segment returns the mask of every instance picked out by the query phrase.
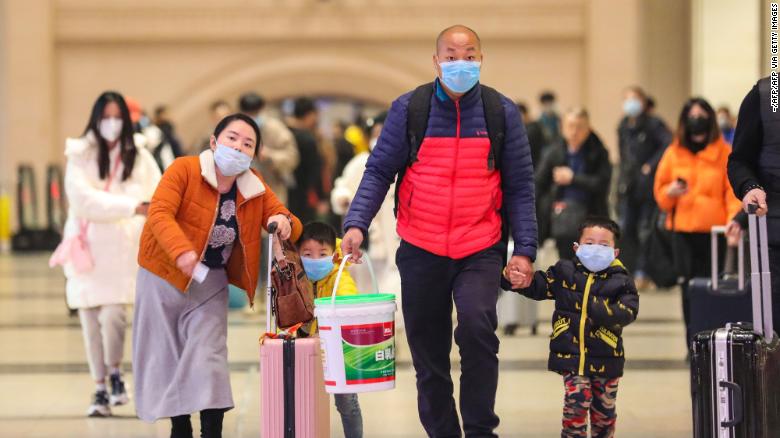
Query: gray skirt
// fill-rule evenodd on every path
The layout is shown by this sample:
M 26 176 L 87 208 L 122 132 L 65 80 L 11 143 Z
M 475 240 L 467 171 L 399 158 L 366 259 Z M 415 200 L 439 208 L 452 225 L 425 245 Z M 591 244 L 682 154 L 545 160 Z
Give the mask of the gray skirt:
M 160 277 L 140 267 L 137 279 L 133 334 L 133 365 L 136 411 L 139 418 L 150 422 L 158 419 L 194 413 L 206 409 L 229 409 L 234 406 L 232 396 L 227 358 L 227 342 L 228 282 L 224 269 L 211 269 L 203 284 L 193 281 L 185 295 Z

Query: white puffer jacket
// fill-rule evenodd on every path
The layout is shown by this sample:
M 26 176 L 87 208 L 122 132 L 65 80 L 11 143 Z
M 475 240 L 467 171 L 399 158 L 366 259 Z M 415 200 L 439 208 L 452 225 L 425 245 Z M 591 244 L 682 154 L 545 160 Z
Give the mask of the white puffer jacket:
M 87 239 L 95 266 L 90 273 L 77 274 L 70 264 L 65 266 L 67 301 L 70 308 L 87 308 L 110 304 L 128 304 L 134 302 L 135 282 L 138 269 L 137 256 L 140 235 L 145 218 L 134 213 L 140 202 L 150 201 L 161 175 L 153 156 L 143 147 L 144 138 L 138 135 L 135 140 L 138 151 L 131 176 L 122 182 L 124 166 L 120 164 L 108 190 L 104 190 L 106 181 L 100 179 L 97 160 L 98 148 L 94 135 L 90 132 L 84 138 L 67 138 L 65 154 L 67 158 L 65 189 L 69 203 L 68 218 L 65 225 L 64 238 L 78 234 L 82 218 L 89 221 Z M 112 170 L 119 157 L 119 147 L 110 152 Z

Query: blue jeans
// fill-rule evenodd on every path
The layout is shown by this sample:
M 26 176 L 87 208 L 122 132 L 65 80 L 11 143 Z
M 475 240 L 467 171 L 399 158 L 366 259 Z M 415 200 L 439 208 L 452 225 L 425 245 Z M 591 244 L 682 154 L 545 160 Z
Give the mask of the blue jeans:
M 337 410 L 341 416 L 344 433 L 345 438 L 363 438 L 363 429 L 362 414 L 357 394 L 334 394 L 335 403 Z

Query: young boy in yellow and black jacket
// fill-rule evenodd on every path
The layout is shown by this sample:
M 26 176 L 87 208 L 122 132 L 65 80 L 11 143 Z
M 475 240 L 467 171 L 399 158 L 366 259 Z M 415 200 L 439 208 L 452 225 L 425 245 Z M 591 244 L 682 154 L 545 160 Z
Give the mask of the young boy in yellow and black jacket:
M 343 255 L 340 250 L 340 240 L 335 229 L 328 224 L 320 222 L 310 222 L 305 225 L 298 242 L 298 248 L 303 266 L 309 280 L 312 281 L 316 298 L 330 297 L 335 284 L 338 271 L 338 265 L 341 261 Z M 363 438 L 363 428 L 362 413 L 357 394 L 335 394 L 334 398 L 337 409 L 341 417 L 345 438 Z M 358 293 L 355 283 L 348 271 L 344 270 L 335 291 L 338 296 L 347 295 L 354 295 Z M 316 331 L 318 325 L 314 323 L 311 328 Z
M 610 219 L 593 217 L 586 220 L 579 228 L 579 242 L 573 244 L 576 255 L 572 260 L 561 260 L 546 271 L 536 271 L 529 287 L 524 289 L 514 287 L 522 282 L 523 274 L 518 271 L 504 273 L 503 286 L 535 300 L 555 299 L 548 365 L 550 370 L 563 375 L 566 391 L 562 425 L 562 437 L 588 437 L 588 415 L 590 419 L 592 438 L 614 436 L 616 413 L 615 406 L 618 382 L 623 373 L 625 359 L 623 350 L 622 329 L 636 319 L 639 297 L 633 280 L 617 257 L 619 251 L 615 246 L 621 235 L 618 225 Z

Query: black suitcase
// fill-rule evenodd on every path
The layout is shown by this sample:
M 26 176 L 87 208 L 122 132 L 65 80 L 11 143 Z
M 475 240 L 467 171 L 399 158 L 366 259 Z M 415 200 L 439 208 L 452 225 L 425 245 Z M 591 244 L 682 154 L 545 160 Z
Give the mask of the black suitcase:
M 709 331 L 724 327 L 729 323 L 752 321 L 752 303 L 751 296 L 745 282 L 744 243 L 741 239 L 737 251 L 737 273 L 733 273 L 733 267 L 725 267 L 723 276 L 718 273 L 719 262 L 718 239 L 720 235 L 725 233 L 726 227 L 722 226 L 717 226 L 711 228 L 711 262 L 712 270 L 710 278 L 694 278 L 689 281 L 688 296 L 690 303 L 690 330 L 691 336 L 703 331 Z M 693 339 L 688 339 L 689 344 Z
M 766 221 L 765 217 L 758 218 L 752 213 L 749 220 L 753 324 L 745 323 L 728 324 L 723 328 L 697 334 L 692 342 L 691 363 L 691 382 L 694 438 L 767 438 L 780 436 L 780 342 L 773 330 L 770 276 L 769 272 Z

